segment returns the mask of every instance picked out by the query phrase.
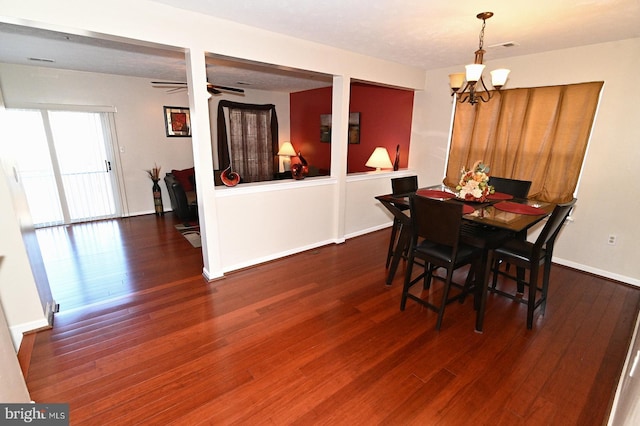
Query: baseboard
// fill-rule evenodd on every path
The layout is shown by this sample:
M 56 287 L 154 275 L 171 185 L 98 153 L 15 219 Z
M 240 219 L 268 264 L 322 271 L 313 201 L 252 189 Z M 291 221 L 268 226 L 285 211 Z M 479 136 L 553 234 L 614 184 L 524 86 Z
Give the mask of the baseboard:
M 378 231 L 384 229 L 389 228 L 392 226 L 392 222 L 391 222 L 379 225 L 365 229 L 354 232 L 346 235 L 346 239 L 354 238 L 359 236 Z
M 637 287 L 640 287 L 640 280 L 597 268 L 564 259 L 558 258 L 554 256 L 552 260 L 555 263 L 575 269 L 613 280 L 617 281 Z
M 50 328 L 51 327 L 48 323 L 46 318 L 42 318 L 42 319 L 9 327 L 12 339 L 16 353 L 17 353 L 21 345 L 24 333 L 37 331 Z
M 224 274 L 222 273 L 216 275 L 212 275 L 210 271 L 206 268 L 203 268 L 203 270 L 202 274 L 206 281 L 209 282 L 215 281 L 224 277 Z
M 345 240 L 333 239 L 316 243 L 277 253 L 274 253 L 270 255 L 244 262 L 229 266 L 223 269 L 223 273 L 235 271 L 271 261 L 289 256 L 295 254 L 310 250 L 330 244 L 339 244 Z

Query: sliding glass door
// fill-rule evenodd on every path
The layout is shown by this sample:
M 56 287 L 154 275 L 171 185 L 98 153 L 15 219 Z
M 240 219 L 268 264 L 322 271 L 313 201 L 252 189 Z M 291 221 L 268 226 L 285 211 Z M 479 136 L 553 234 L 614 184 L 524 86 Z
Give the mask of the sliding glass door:
M 35 226 L 46 226 L 117 217 L 120 213 L 115 175 L 112 170 L 113 158 L 109 115 L 105 113 L 86 112 L 15 110 L 8 109 L 6 117 L 10 120 L 3 127 L 13 127 L 8 133 L 11 146 L 7 147 L 19 165 L 20 173 Z

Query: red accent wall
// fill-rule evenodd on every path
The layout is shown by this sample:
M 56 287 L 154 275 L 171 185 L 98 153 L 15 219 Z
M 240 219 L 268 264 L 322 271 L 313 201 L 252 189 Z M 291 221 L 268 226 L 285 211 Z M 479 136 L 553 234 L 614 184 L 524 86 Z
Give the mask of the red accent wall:
M 372 171 L 364 165 L 376 146 L 386 147 L 393 163 L 397 145 L 400 144 L 400 168 L 406 168 L 408 163 L 414 92 L 357 83 L 353 83 L 351 87 L 350 112 L 360 112 L 360 144 L 349 144 L 347 167 L 349 173 Z M 290 94 L 290 132 L 291 142 L 296 150 L 300 151 L 309 164 L 323 170 L 330 170 L 330 143 L 320 143 L 320 114 L 331 114 L 331 88 L 323 88 Z

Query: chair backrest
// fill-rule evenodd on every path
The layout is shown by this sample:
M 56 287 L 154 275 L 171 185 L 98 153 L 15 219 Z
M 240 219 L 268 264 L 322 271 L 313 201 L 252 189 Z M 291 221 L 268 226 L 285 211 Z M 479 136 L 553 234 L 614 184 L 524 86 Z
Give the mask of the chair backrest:
M 499 192 L 512 195 L 516 198 L 527 198 L 532 182 L 530 181 L 520 180 L 491 176 L 489 180 L 489 185 L 493 186 L 496 192 Z
M 393 195 L 405 194 L 410 193 L 417 191 L 418 187 L 418 183 L 417 176 L 408 176 L 406 177 L 395 178 L 391 179 L 392 189 Z
M 432 242 L 439 244 L 457 248 L 462 220 L 462 204 L 455 202 L 437 200 L 419 196 L 414 194 L 410 198 L 410 205 L 413 230 L 415 238 L 420 237 Z
M 548 217 L 547 222 L 538 237 L 534 245 L 535 249 L 540 249 L 545 246 L 552 248 L 554 242 L 561 229 L 577 200 L 575 198 L 567 203 L 557 204 L 550 216 Z

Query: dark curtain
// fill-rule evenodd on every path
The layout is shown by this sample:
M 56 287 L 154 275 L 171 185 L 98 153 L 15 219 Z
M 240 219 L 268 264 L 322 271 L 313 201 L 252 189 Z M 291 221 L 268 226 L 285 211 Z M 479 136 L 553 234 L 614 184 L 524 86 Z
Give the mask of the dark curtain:
M 474 106 L 467 103 L 456 106 L 449 159 L 444 183 L 448 186 L 455 187 L 460 178 L 461 167 L 469 168 L 479 159 L 491 168 L 490 175 L 532 181 L 529 198 L 552 202 L 565 202 L 572 199 L 582 165 L 603 81 L 577 84 L 543 87 L 503 90 L 487 103 L 480 103 Z
M 275 106 L 271 104 L 262 105 L 241 103 L 223 100 L 218 103 L 217 132 L 219 169 L 224 170 L 231 164 L 231 169 L 239 174 L 243 182 L 253 182 L 273 179 L 279 167 L 278 148 L 278 124 Z M 229 108 L 229 130 L 227 130 L 224 108 Z

